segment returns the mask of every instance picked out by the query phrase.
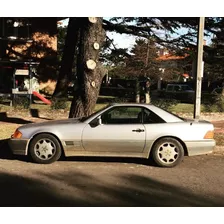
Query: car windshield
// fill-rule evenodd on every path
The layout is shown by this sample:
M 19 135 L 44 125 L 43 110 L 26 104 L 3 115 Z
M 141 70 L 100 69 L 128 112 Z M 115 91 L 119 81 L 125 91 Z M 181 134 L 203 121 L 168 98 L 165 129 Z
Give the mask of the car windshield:
M 183 85 L 182 88 L 183 91 L 190 90 L 194 90 L 192 88 L 187 85 Z
M 99 110 L 98 110 L 90 115 L 86 117 L 82 117 L 79 119 L 82 123 L 83 122 L 87 120 L 91 117 L 100 112 L 109 107 L 111 105 L 107 105 L 105 106 Z

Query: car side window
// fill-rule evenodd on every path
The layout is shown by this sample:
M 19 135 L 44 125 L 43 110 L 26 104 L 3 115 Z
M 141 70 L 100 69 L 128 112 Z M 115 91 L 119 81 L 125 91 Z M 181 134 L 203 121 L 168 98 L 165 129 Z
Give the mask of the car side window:
M 173 86 L 172 85 L 168 85 L 167 87 L 167 91 L 173 91 Z
M 181 91 L 181 86 L 177 85 L 179 86 L 174 86 L 174 91 L 179 92 L 177 91 Z
M 119 107 L 116 107 L 108 111 L 101 115 L 102 124 L 136 124 L 141 123 L 141 119 L 140 119 L 139 115 L 142 111 L 142 109 L 141 107 L 129 106 L 123 106 Z
M 143 123 L 146 124 L 152 124 L 161 123 L 165 123 L 165 121 L 163 119 L 153 112 L 147 109 L 144 109 L 143 112 Z

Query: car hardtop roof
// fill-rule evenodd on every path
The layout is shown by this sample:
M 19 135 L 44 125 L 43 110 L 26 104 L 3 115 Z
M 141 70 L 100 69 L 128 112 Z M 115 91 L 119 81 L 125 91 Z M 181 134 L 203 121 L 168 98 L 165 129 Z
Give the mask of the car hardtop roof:
M 156 107 L 156 106 L 152 104 L 138 103 L 111 103 L 108 105 L 113 106 L 135 106 L 150 107 Z

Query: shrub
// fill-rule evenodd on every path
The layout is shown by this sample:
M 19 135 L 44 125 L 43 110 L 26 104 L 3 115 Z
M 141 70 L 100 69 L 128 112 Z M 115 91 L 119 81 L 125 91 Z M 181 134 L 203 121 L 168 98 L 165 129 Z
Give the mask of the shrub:
M 204 111 L 207 112 L 224 112 L 224 96 L 221 94 L 216 94 L 212 96 L 212 100 L 210 102 L 206 102 L 204 105 Z
M 51 105 L 51 109 L 55 110 L 60 109 L 67 109 L 68 105 L 67 104 L 67 99 L 63 98 L 53 98 L 52 101 Z
M 13 107 L 15 108 L 19 108 L 28 109 L 30 106 L 30 99 L 28 97 L 20 96 L 16 96 L 16 97 L 13 101 Z
M 217 106 L 218 112 L 224 112 L 224 96 L 221 94 L 217 94 L 215 97 L 215 105 Z

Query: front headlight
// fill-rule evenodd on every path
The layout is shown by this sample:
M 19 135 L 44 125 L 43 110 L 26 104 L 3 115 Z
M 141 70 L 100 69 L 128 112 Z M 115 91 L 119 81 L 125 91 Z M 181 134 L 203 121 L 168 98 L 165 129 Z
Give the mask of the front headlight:
M 17 129 L 16 130 L 14 133 L 11 137 L 14 138 L 18 139 L 22 137 L 22 133 Z

